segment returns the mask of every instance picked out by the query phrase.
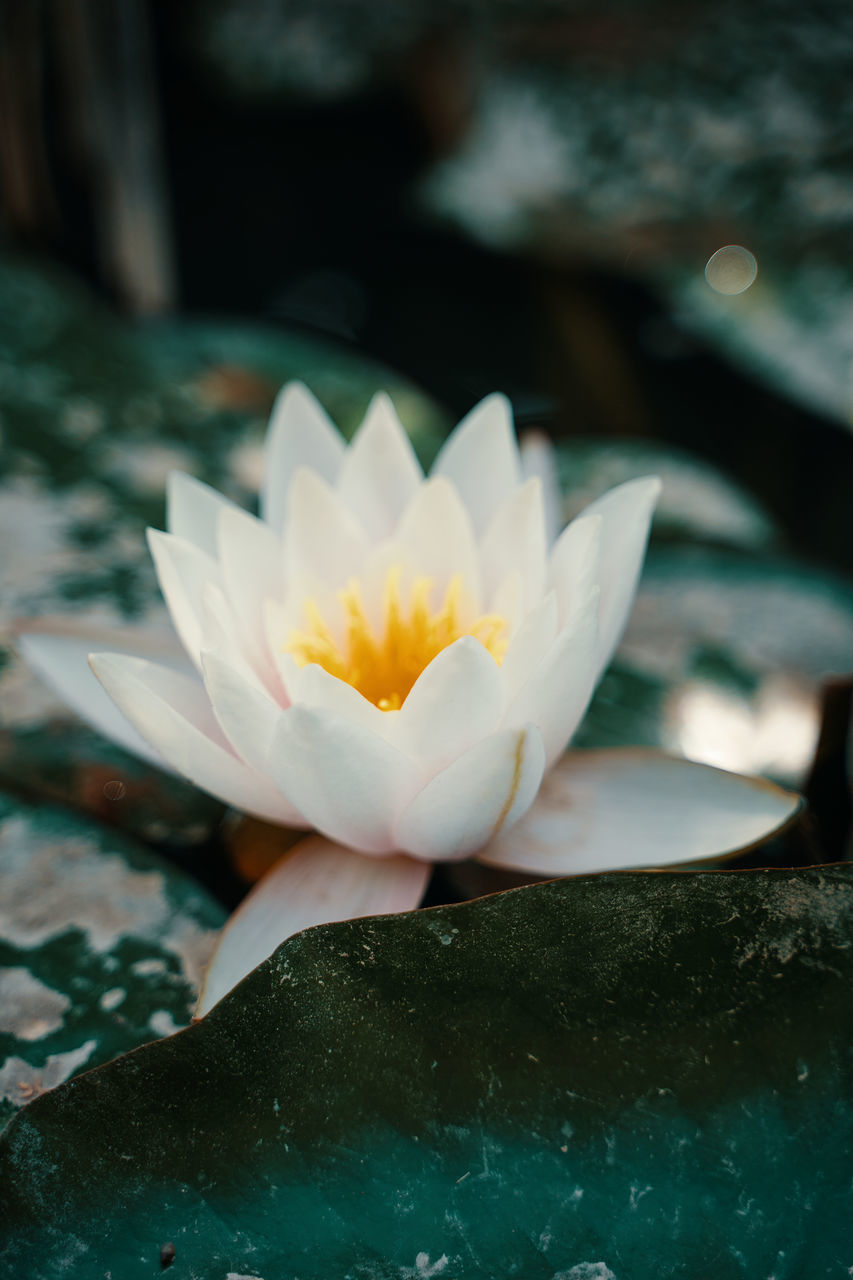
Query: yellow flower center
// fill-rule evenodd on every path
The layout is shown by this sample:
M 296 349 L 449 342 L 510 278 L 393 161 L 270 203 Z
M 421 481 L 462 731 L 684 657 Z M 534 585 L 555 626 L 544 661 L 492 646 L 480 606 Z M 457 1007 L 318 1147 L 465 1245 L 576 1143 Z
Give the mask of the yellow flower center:
M 479 640 L 499 665 L 507 649 L 506 622 L 500 615 L 486 614 L 466 622 L 461 574 L 453 577 L 438 608 L 430 608 L 431 579 L 419 576 L 413 581 L 406 604 L 401 598 L 399 567 L 388 570 L 384 586 L 380 634 L 375 633 L 366 615 L 358 580 L 351 580 L 339 595 L 344 617 L 342 639 L 335 638 L 315 599 L 304 601 L 305 630 L 293 630 L 285 647 L 301 667 L 314 663 L 349 684 L 382 711 L 399 710 L 421 672 L 442 650 L 466 634 Z

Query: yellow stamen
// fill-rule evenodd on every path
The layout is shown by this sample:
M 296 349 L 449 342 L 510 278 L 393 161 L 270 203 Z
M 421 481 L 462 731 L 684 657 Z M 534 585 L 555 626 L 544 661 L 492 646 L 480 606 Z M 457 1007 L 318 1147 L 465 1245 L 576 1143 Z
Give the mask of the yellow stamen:
M 465 623 L 462 575 L 455 575 L 449 583 L 442 602 L 433 610 L 429 601 L 431 582 L 426 576 L 414 579 L 406 606 L 401 599 L 399 566 L 387 572 L 383 597 L 381 634 L 375 634 L 365 613 L 359 580 L 351 580 L 339 596 L 344 616 L 343 639 L 335 638 L 314 598 L 304 601 L 305 630 L 293 630 L 285 647 L 301 667 L 314 663 L 349 684 L 383 711 L 399 709 L 421 672 L 442 650 L 466 634 L 479 640 L 499 665 L 507 649 L 506 622 L 499 614 L 485 614 Z

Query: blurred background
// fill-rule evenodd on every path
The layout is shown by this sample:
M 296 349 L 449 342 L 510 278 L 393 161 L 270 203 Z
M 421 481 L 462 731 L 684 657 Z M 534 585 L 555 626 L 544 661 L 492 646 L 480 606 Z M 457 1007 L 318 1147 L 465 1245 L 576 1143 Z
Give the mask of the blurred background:
M 843 3 L 576 0 L 115 0 L 6 0 L 0 6 L 0 411 L 4 455 L 0 517 L 6 616 L 58 614 L 128 622 L 161 610 L 140 531 L 162 523 L 164 475 L 177 465 L 252 505 L 264 422 L 278 384 L 300 376 L 351 433 L 374 389 L 387 386 L 426 463 L 448 428 L 483 395 L 498 388 L 512 397 L 519 429 L 542 428 L 557 442 L 568 515 L 618 480 L 657 470 L 666 481 L 644 583 L 617 665 L 602 684 L 579 744 L 652 743 L 734 769 L 809 784 L 826 681 L 831 680 L 821 758 L 844 777 L 853 632 L 851 513 L 853 389 L 853 10 Z M 128 826 L 133 788 L 115 758 L 70 721 L 7 648 L 0 676 L 0 770 L 11 786 L 60 796 Z M 146 839 L 173 839 L 177 825 L 205 839 L 208 801 L 184 797 L 152 816 L 148 778 Z

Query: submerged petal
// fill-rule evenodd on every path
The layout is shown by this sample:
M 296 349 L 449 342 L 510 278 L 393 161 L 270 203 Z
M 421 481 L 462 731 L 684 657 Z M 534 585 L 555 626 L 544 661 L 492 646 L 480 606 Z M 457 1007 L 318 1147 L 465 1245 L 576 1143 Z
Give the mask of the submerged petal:
M 195 1016 L 203 1016 L 240 980 L 274 951 L 285 939 L 306 928 L 335 921 L 411 910 L 419 906 L 432 870 L 429 864 L 398 855 L 380 858 L 365 856 L 316 835 L 299 842 L 259 881 L 226 924 L 207 971 Z
M 569 752 L 548 775 L 532 808 L 511 831 L 505 830 L 478 856 L 489 864 L 549 876 L 671 865 L 711 859 L 757 842 L 785 824 L 802 804 L 800 797 L 759 778 L 745 777 L 644 749 Z

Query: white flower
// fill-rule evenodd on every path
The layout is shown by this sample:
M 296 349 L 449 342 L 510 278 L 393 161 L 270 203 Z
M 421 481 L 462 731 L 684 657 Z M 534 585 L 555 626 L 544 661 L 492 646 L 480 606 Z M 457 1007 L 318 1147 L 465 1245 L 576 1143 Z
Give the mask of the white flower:
M 516 444 L 507 399 L 489 396 L 454 430 L 426 480 L 388 397 L 377 395 L 349 447 L 305 387 L 291 383 L 277 400 L 269 430 L 259 520 L 186 475 L 173 473 L 168 486 L 168 534 L 150 530 L 150 548 L 182 649 L 164 655 L 162 638 L 141 635 L 119 652 L 93 652 L 105 638 L 43 627 L 20 638 L 25 655 L 74 707 L 120 744 L 183 775 L 236 808 L 273 822 L 316 829 L 321 834 L 298 844 L 249 896 L 226 933 L 207 984 L 205 1008 L 295 929 L 326 920 L 415 907 L 423 894 L 431 862 L 471 856 L 544 875 L 707 857 L 747 843 L 788 819 L 798 800 L 769 786 L 646 753 L 579 753 L 560 760 L 621 635 L 635 593 L 659 482 L 654 478 L 631 480 L 592 504 L 556 538 L 543 492 L 551 480 L 541 445 L 530 453 L 531 477 Z

